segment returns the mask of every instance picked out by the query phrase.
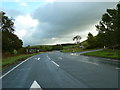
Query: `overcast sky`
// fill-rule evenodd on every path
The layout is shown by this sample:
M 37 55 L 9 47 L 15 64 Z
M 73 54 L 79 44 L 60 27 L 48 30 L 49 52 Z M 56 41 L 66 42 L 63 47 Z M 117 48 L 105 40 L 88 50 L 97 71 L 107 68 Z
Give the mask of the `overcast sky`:
M 68 43 L 72 43 L 75 42 L 71 39 L 75 36 L 79 34 L 82 38 L 81 42 L 82 41 L 86 39 L 88 33 L 90 32 L 94 35 L 98 34 L 97 33 L 95 26 L 100 20 L 102 16 L 106 11 L 107 8 L 115 8 L 117 3 L 118 2 L 53 2 L 56 0 L 49 0 L 42 2 L 25 2 L 18 0 L 14 1 L 16 2 L 3 2 L 1 7 L 3 11 L 5 11 L 9 17 L 13 17 L 15 19 L 14 24 L 15 22 L 15 34 L 17 34 L 19 38 L 23 40 L 24 46 L 28 45 L 53 44 Z

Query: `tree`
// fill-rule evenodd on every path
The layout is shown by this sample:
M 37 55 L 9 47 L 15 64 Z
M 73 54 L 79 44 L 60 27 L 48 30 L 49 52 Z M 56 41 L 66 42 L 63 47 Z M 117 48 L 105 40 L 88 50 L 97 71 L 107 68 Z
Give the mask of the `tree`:
M 96 36 L 95 38 L 89 31 L 87 38 L 88 48 L 96 48 L 97 46 Z
M 21 40 L 17 37 L 18 36 L 14 34 L 7 31 L 3 31 L 2 34 L 2 48 L 3 52 L 10 52 L 14 50 L 15 48 L 17 50 L 21 48 L 23 44 L 22 40 Z
M 102 15 L 102 18 L 98 25 L 96 25 L 97 31 L 98 31 L 98 35 L 97 35 L 102 42 L 109 47 L 110 46 L 119 45 L 120 43 L 120 38 L 118 38 L 120 34 L 120 4 L 117 4 L 117 8 L 115 9 L 109 9 L 105 10 L 108 11 L 106 13 Z
M 2 11 L 1 13 L 0 11 L 0 21 L 1 29 L 0 27 L 1 31 L 8 31 L 12 33 L 15 31 L 14 28 L 14 26 L 13 19 L 10 19 L 6 16 L 5 15 L 6 13 Z
M 15 48 L 17 50 L 22 47 L 23 43 L 22 40 L 17 37 L 18 36 L 14 34 L 14 30 L 15 32 L 14 27 L 14 23 L 11 18 L 10 20 L 7 15 L 6 17 L 4 12 L 0 12 L 0 17 L 1 15 L 0 22 L 0 32 L 2 32 L 2 51 L 5 52 L 12 52 Z
M 76 40 L 76 44 L 80 43 L 81 37 L 82 36 L 78 35 L 74 37 L 73 36 L 73 41 Z

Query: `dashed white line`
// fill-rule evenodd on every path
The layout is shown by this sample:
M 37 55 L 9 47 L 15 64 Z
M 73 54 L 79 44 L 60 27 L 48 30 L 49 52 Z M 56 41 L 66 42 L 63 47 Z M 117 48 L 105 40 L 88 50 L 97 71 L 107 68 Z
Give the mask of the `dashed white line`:
M 119 67 L 114 68 L 116 69 L 120 69 Z
M 48 59 L 51 60 L 51 59 L 47 54 Z
M 37 59 L 40 60 L 40 58 Z
M 53 61 L 52 61 L 55 65 L 59 67 L 59 65 Z
M 36 90 L 42 90 L 41 86 L 36 82 L 38 81 L 34 81 L 30 88 L 30 90 L 33 90 L 33 88 L 36 88 Z
M 60 67 L 58 64 L 51 60 L 51 59 L 47 54 L 48 59 L 52 61 L 50 62 L 52 62 L 58 67 Z
M 80 55 L 76 53 L 71 53 L 70 55 L 78 56 Z
M 31 57 L 27 59 L 22 62 L 14 67 L 6 73 L 0 77 L 0 79 L 1 79 L 11 72 L 22 64 L 27 61 L 31 58 L 33 57 Z
M 92 64 L 96 65 L 100 65 L 99 64 L 91 62 L 85 61 L 81 61 L 83 62 Z
M 58 57 L 58 58 L 62 60 L 62 57 Z

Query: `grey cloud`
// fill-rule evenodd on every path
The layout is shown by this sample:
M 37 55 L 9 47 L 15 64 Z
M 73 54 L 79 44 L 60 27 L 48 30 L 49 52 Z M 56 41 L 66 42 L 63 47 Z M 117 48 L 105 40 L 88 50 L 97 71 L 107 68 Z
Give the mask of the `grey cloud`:
M 97 23 L 100 19 L 103 13 L 105 13 L 106 9 L 109 8 L 115 8 L 113 7 L 117 4 L 114 2 L 115 3 L 106 2 L 102 3 L 88 2 L 81 3 L 83 2 L 62 2 L 64 3 L 60 2 L 60 3 L 57 2 L 53 4 L 49 4 L 43 7 L 38 8 L 35 12 L 33 16 L 35 19 L 39 20 L 40 23 L 35 33 L 33 33 L 33 37 L 38 38 L 47 38 L 60 37 L 65 38 L 65 36 L 65 35 L 70 34 L 76 32 L 85 31 L 89 28 L 91 24 Z M 62 37 L 63 35 L 64 37 Z M 47 40 L 46 41 L 47 43 Z
M 114 8 L 116 4 L 115 2 L 106 2 L 102 3 L 88 2 L 81 3 L 83 2 L 56 2 L 53 4 L 49 4 L 42 7 L 40 6 L 32 15 L 33 18 L 38 20 L 40 22 L 39 24 L 34 31 L 35 32 L 30 32 L 33 34 L 27 37 L 23 37 L 25 38 L 24 40 L 25 44 L 29 44 L 33 45 L 38 44 L 50 44 L 59 43 L 72 42 L 73 33 L 75 33 L 80 34 L 80 32 L 84 34 L 86 34 L 83 32 L 85 32 L 93 27 L 93 26 L 90 25 L 95 25 L 100 19 L 102 15 L 103 14 L 105 13 L 107 8 Z M 81 35 L 82 37 L 83 38 L 84 38 L 88 35 Z M 28 42 L 28 38 L 30 39 Z M 92 30 L 88 31 L 90 32 Z

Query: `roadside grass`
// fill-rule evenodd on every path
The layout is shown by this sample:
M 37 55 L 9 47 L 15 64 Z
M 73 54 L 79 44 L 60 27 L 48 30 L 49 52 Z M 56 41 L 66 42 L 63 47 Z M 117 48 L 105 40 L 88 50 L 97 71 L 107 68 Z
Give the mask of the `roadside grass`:
M 75 48 L 71 49 L 67 49 L 59 50 L 64 53 L 70 52 L 74 52 L 83 51 L 85 50 L 78 48 Z
M 76 47 L 74 48 L 64 48 L 63 50 L 59 50 L 64 53 L 73 52 L 79 52 L 91 50 L 101 49 L 101 48 L 89 49 L 83 48 L 83 49 Z
M 105 49 L 100 51 L 96 51 L 85 53 L 81 54 L 84 55 L 91 56 L 102 57 L 106 58 L 119 59 L 120 61 L 120 50 L 115 50 L 109 49 Z
M 0 63 L 2 63 L 1 66 L 2 64 L 2 70 L 3 70 L 15 64 L 19 61 L 25 60 L 26 59 L 31 56 L 38 54 L 39 53 L 35 53 L 33 54 L 24 54 L 16 56 L 6 57 L 8 58 L 2 58 L 2 62 L 1 61 Z

